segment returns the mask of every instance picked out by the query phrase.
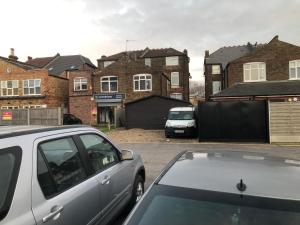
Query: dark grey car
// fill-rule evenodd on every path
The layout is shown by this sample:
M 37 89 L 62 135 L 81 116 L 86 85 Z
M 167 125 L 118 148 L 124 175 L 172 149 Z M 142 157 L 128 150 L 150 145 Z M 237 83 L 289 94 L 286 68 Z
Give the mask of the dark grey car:
M 201 152 L 184 152 L 178 155 L 167 167 L 151 186 L 147 192 L 123 224 L 130 225 L 244 225 L 300 225 L 300 161 L 280 158 L 274 158 L 267 155 L 258 155 L 253 153 L 220 151 L 211 153 Z
M 125 207 L 132 207 L 143 193 L 145 174 L 144 166 L 140 157 L 127 150 L 121 150 L 110 141 L 104 134 L 93 128 L 82 126 L 75 126 L 49 127 L 45 128 L 28 126 L 30 127 L 0 127 L 0 225 L 79 225 L 106 224 L 114 218 Z

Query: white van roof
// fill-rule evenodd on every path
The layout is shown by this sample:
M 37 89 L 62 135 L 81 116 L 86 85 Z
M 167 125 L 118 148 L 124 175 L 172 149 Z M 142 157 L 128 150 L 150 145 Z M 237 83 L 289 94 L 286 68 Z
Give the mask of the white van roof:
M 176 108 L 171 108 L 170 111 L 194 111 L 194 107 L 174 107 Z

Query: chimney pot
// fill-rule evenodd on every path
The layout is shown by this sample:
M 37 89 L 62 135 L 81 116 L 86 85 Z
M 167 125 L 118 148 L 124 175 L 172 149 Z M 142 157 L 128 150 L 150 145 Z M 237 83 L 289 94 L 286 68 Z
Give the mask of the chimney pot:
M 205 53 L 205 58 L 208 58 L 209 56 L 209 50 L 206 50 Z
M 18 59 L 18 58 L 16 55 L 15 57 L 14 48 L 10 48 L 10 54 L 8 58 L 12 60 L 13 60 L 17 61 Z

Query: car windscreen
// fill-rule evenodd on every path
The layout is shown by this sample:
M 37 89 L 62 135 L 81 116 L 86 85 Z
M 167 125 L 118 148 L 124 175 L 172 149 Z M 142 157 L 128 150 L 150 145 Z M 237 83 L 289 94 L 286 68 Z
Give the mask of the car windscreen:
M 20 156 L 21 152 L 19 148 L 17 147 L 13 147 L 15 148 L 0 149 L 0 221 L 5 217 L 9 210 L 12 198 L 14 193 L 17 176 L 20 164 Z
M 300 206 L 299 202 L 288 200 L 278 200 L 258 197 L 254 197 L 223 193 L 171 187 L 162 185 L 154 185 L 152 189 L 141 203 L 129 221 L 128 225 L 191 225 L 298 225 L 300 220 Z
M 193 112 L 194 111 L 170 111 L 168 116 L 168 120 L 190 120 L 194 119 Z

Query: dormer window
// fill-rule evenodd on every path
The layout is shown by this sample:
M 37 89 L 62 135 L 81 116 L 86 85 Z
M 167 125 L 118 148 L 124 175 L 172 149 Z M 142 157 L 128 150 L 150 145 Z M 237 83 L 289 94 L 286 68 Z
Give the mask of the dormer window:
M 247 63 L 243 65 L 244 75 L 244 82 L 251 82 L 266 81 L 266 64 L 263 62 L 254 62 L 252 63 Z
M 290 61 L 289 64 L 289 77 L 291 80 L 300 79 L 300 60 L 293 60 L 295 61 Z

